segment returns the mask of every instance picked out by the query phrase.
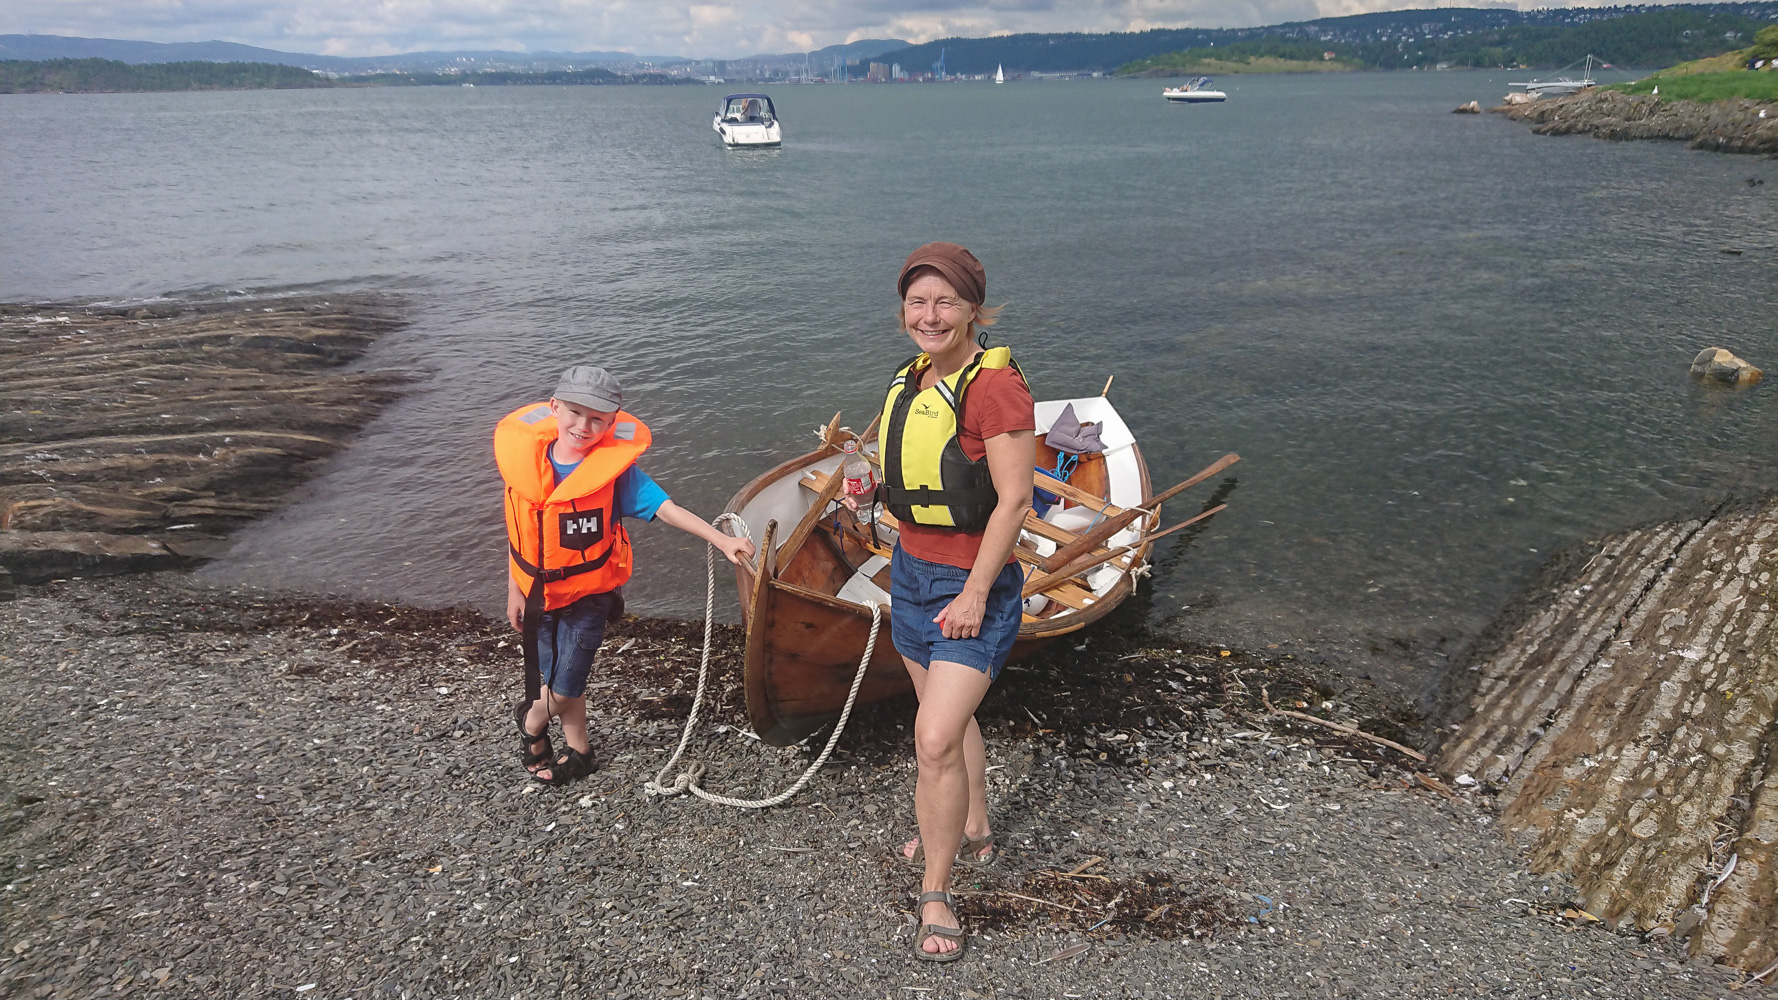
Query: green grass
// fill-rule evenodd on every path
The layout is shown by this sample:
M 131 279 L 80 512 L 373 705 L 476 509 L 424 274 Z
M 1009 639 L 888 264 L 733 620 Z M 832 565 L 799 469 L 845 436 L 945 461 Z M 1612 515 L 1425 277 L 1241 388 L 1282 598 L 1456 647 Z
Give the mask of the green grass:
M 1747 98 L 1763 101 L 1778 101 L 1778 71 L 1739 71 L 1649 77 L 1632 83 L 1614 85 L 1610 88 L 1633 94 L 1650 94 L 1655 86 L 1660 86 L 1660 97 L 1705 102 L 1737 98 Z

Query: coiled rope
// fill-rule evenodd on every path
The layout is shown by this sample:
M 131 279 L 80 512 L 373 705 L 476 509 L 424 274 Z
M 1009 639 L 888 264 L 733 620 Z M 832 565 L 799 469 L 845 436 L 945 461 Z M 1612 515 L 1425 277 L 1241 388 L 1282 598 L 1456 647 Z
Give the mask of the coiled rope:
M 678 747 L 653 780 L 644 783 L 644 791 L 651 796 L 673 796 L 688 792 L 706 801 L 739 808 L 762 809 L 782 804 L 801 791 L 825 763 L 835 748 L 848 722 L 874 651 L 880 628 L 882 605 L 875 601 L 867 601 L 872 613 L 872 622 L 868 640 L 842 711 L 826 744 L 815 760 L 791 786 L 773 796 L 757 799 L 741 799 L 709 792 L 699 785 L 706 770 L 702 763 L 693 762 L 670 784 L 664 784 L 667 775 L 682 757 L 693 735 L 701 709 L 707 683 L 712 643 L 715 579 L 714 545 L 706 551 L 707 575 L 704 645 L 693 703 Z M 711 522 L 719 527 L 726 521 L 737 528 L 736 536 L 752 540 L 746 522 L 735 513 L 725 512 Z

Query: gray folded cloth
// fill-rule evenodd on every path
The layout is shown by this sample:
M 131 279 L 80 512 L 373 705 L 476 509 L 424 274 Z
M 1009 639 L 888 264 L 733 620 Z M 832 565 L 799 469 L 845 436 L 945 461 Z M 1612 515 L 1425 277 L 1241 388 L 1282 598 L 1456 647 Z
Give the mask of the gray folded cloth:
M 1060 451 L 1079 455 L 1104 451 L 1099 428 L 1097 424 L 1083 425 L 1076 415 L 1070 402 L 1054 422 L 1044 438 L 1048 445 Z

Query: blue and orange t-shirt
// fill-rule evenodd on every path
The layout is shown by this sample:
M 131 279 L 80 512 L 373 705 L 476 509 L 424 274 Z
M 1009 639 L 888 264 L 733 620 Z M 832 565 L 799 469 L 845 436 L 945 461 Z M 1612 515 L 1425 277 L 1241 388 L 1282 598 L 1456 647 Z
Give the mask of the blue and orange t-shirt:
M 661 505 L 671 497 L 637 465 L 630 465 L 615 482 L 612 516 L 652 521 Z M 577 468 L 580 462 L 565 464 L 555 460 L 552 443 L 547 453 L 555 474 L 555 481 L 558 485 Z

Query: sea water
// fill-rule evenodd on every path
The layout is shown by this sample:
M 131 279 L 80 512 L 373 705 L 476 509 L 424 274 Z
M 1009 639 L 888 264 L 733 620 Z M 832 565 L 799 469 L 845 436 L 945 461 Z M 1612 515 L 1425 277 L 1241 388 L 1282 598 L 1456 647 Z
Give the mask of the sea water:
M 894 328 L 894 275 L 909 249 L 933 238 L 964 242 L 986 263 L 990 302 L 1007 306 L 992 336 L 1013 346 L 1040 399 L 1094 394 L 1114 375 L 1111 397 L 1138 436 L 1157 490 L 1234 451 L 1241 463 L 1167 507 L 1169 524 L 1216 496 L 1230 505 L 1204 527 L 1160 543 L 1153 577 L 1130 611 L 1183 638 L 1351 656 L 1410 689 L 1426 686 L 1558 549 L 1593 534 L 1778 484 L 1778 383 L 1737 391 L 1697 384 L 1685 367 L 1701 347 L 1725 346 L 1778 373 L 1778 163 L 1656 144 L 1541 137 L 1501 117 L 1450 114 L 1459 102 L 1496 103 L 1509 73 L 1397 73 L 1222 78 L 1226 105 L 1169 106 L 1155 80 L 771 88 L 786 131 L 782 151 L 725 151 L 709 127 L 722 87 L 502 87 L 0 97 L 0 296 L 30 302 L 376 289 L 404 296 L 413 325 L 377 344 L 363 365 L 419 369 L 429 376 L 275 515 L 246 529 L 207 577 L 424 603 L 502 607 L 503 541 L 490 429 L 505 412 L 544 397 L 567 365 L 601 363 L 624 381 L 626 404 L 656 431 L 644 465 L 683 506 L 709 517 L 751 476 L 806 449 L 835 410 L 862 429 L 909 344 Z M 638 525 L 634 610 L 689 617 L 703 608 L 703 547 L 663 525 Z M 718 582 L 724 615 L 735 615 L 727 574 Z

